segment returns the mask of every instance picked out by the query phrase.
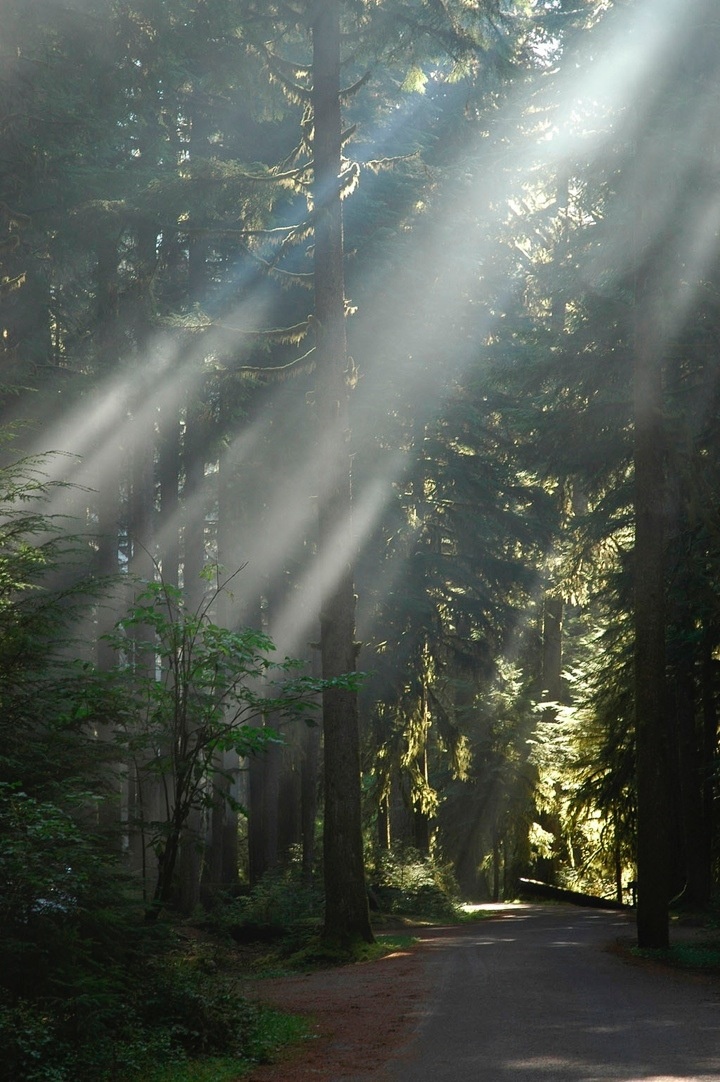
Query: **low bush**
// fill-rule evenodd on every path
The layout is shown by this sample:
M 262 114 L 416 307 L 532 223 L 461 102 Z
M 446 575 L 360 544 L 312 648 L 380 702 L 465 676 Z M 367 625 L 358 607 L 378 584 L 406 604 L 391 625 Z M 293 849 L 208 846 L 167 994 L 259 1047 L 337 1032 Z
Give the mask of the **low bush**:
M 370 886 L 369 890 L 371 906 L 384 912 L 432 920 L 453 920 L 458 918 L 459 891 L 451 871 L 431 857 L 409 847 L 377 853 L 370 865 Z
M 289 940 L 293 943 L 317 932 L 323 914 L 323 900 L 321 891 L 316 887 L 303 882 L 299 865 L 294 862 L 287 867 L 269 872 L 246 894 L 230 899 L 221 897 L 208 914 L 207 925 L 214 933 L 229 936 L 238 942 Z

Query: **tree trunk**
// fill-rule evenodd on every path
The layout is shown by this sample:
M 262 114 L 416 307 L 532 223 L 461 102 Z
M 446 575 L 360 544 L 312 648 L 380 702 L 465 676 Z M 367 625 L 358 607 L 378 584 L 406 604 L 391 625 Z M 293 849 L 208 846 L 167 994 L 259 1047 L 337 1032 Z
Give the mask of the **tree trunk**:
M 206 562 L 205 528 L 206 520 L 205 464 L 207 443 L 205 427 L 202 373 L 191 373 L 186 402 L 184 460 L 185 471 L 183 529 L 183 586 L 184 598 L 191 611 L 196 611 L 201 605 L 205 590 L 201 575 Z M 190 810 L 180 844 L 178 863 L 178 903 L 182 912 L 189 913 L 199 904 L 204 851 L 207 832 L 205 818 L 200 808 L 195 807 Z M 207 264 L 208 250 L 206 238 L 201 234 L 193 234 L 189 245 L 188 295 L 191 302 L 203 303 L 208 277 Z M 196 99 L 192 116 L 190 155 L 192 160 L 204 158 L 207 151 L 207 119 Z
M 716 639 L 713 632 L 706 627 L 701 646 L 701 678 L 703 764 L 702 769 L 703 810 L 703 838 L 707 876 L 712 881 L 713 844 L 715 836 L 716 811 L 715 806 L 715 792 L 716 764 L 718 740 L 718 724 L 717 701 L 715 687 L 715 671 L 717 664 L 714 655 Z
M 238 883 L 238 815 L 229 802 L 230 797 L 238 798 L 239 770 L 240 766 L 238 754 L 232 750 L 215 753 L 216 771 L 213 776 L 213 800 L 210 828 L 204 868 L 203 886 L 213 893 L 219 890 L 232 890 Z M 225 459 L 220 459 L 218 475 L 218 517 L 217 532 L 218 562 L 231 576 L 240 565 L 238 546 L 239 505 L 235 474 Z M 234 600 L 230 589 L 225 589 L 218 599 L 218 624 L 229 629 L 234 629 Z M 221 412 L 220 423 L 224 432 L 229 427 L 225 409 L 225 400 L 221 400 Z
M 121 525 L 120 468 L 122 453 L 120 441 L 116 435 L 125 419 L 125 402 L 118 405 L 111 422 L 111 434 L 103 430 L 90 458 L 96 469 L 97 544 L 94 569 L 99 579 L 108 582 L 96 611 L 95 653 L 98 670 L 109 672 L 117 662 L 117 651 L 105 639 L 121 615 L 124 589 L 119 583 L 119 538 Z M 98 351 L 110 372 L 120 364 L 120 330 L 118 322 L 118 258 L 116 242 L 106 240 L 98 249 L 97 274 L 97 327 L 96 340 Z M 114 762 L 109 769 L 107 793 L 98 806 L 98 826 L 102 834 L 110 837 L 113 848 L 120 850 L 122 845 L 121 829 L 124 768 Z M 110 745 L 114 737 L 114 724 L 99 722 L 97 729 L 98 741 Z
M 179 491 L 180 485 L 180 421 L 173 403 L 161 406 L 159 428 L 158 476 L 159 486 L 159 523 L 158 536 L 161 543 L 160 558 L 163 580 L 166 585 L 177 588 L 179 581 L 180 549 L 179 545 L 180 511 Z
M 390 800 L 389 794 L 383 794 L 378 803 L 377 814 L 377 842 L 379 849 L 386 852 L 390 850 L 391 846 Z
M 562 637 L 564 604 L 562 597 L 549 593 L 544 596 L 543 607 L 542 670 L 543 695 L 548 702 L 560 703 L 562 692 Z M 557 711 L 549 708 L 543 715 L 546 720 L 554 720 Z
M 664 949 L 669 945 L 669 850 L 668 807 L 669 796 L 665 699 L 664 497 L 665 493 L 665 455 L 662 410 L 662 370 L 658 338 L 647 300 L 649 290 L 643 289 L 636 299 L 634 355 L 634 463 L 635 537 L 634 560 L 635 592 L 635 699 L 637 794 L 638 805 L 637 848 L 638 895 L 637 916 L 638 945 L 643 948 Z
M 559 704 L 562 694 L 562 661 L 564 604 L 562 597 L 546 592 L 543 602 L 542 625 L 542 696 L 547 703 Z M 557 781 L 554 786 L 555 801 L 541 816 L 540 823 L 554 838 L 551 854 L 541 862 L 540 877 L 550 883 L 555 883 L 558 875 L 558 867 L 563 858 L 563 851 L 566 847 L 563 836 L 563 826 L 559 811 L 562 799 L 561 784 Z M 557 705 L 547 705 L 543 711 L 542 718 L 544 722 L 551 723 L 557 721 Z
M 416 800 L 413 809 L 413 845 L 421 854 L 428 856 L 430 852 L 432 834 L 430 817 L 425 810 L 421 802 Z M 427 743 L 429 726 L 428 722 L 429 716 L 426 701 L 423 702 L 423 712 L 425 717 L 424 732 L 424 746 L 417 762 L 418 770 L 424 783 L 425 789 L 429 788 L 429 772 Z M 424 690 L 422 699 L 426 700 L 426 690 Z
M 315 838 L 318 803 L 318 786 L 320 743 L 320 727 L 311 727 L 303 733 L 301 767 L 301 819 L 302 841 L 302 882 L 309 886 L 313 881 L 316 850 Z
M 674 697 L 677 749 L 678 785 L 673 787 L 681 803 L 678 826 L 681 830 L 681 850 L 682 864 L 679 870 L 683 880 L 678 886 L 684 890 L 683 899 L 685 903 L 703 906 L 709 902 L 711 886 L 710 868 L 705 860 L 703 787 L 702 780 L 702 751 L 697 729 L 696 712 L 696 684 L 693 670 L 694 653 L 681 658 L 675 672 Z
M 298 743 L 296 738 L 290 745 L 286 746 L 281 756 L 278 801 L 278 851 L 281 862 L 286 865 L 292 852 L 300 845 L 302 838 L 301 803 L 301 778 L 298 760 Z
M 199 395 L 192 388 L 188 394 L 186 418 L 184 457 L 185 475 L 184 502 L 183 590 L 185 601 L 191 611 L 197 611 L 201 604 L 204 592 L 204 585 L 201 575 L 205 562 L 205 469 L 204 436 L 202 430 L 202 406 Z M 199 904 L 205 825 L 201 808 L 193 807 L 189 812 L 181 835 L 177 865 L 178 892 L 177 903 L 181 912 L 190 913 Z
M 339 186 L 342 148 L 340 97 L 340 32 L 337 0 L 319 0 L 313 12 L 313 33 L 314 193 L 315 234 L 314 271 L 318 423 L 323 447 L 324 474 L 319 496 L 319 561 L 332 578 L 321 604 L 321 653 L 323 678 L 329 680 L 356 669 L 355 604 L 352 564 L 350 464 L 348 441 L 348 402 L 342 216 Z M 358 940 L 373 941 L 364 876 L 357 693 L 351 690 L 335 688 L 324 691 L 323 701 L 325 814 L 324 827 L 325 943 L 345 947 Z
M 495 903 L 499 902 L 500 898 L 501 870 L 501 846 L 499 838 L 496 832 L 493 833 L 492 852 L 492 902 Z
M 130 485 L 128 515 L 129 568 L 132 578 L 129 585 L 134 596 L 141 591 L 145 582 L 152 581 L 154 576 L 153 552 L 154 470 L 154 419 L 142 389 L 138 387 L 132 406 L 130 465 Z M 161 782 L 146 770 L 147 757 L 150 752 L 140 752 L 142 758 L 133 763 L 128 778 L 128 818 L 131 826 L 129 847 L 131 867 L 142 876 L 145 891 L 155 874 L 156 860 L 151 842 L 156 823 L 165 817 Z M 133 667 L 141 678 L 155 678 L 155 661 L 153 651 L 142 644 L 153 640 L 151 628 L 139 625 L 131 631 Z
M 231 891 L 238 883 L 238 831 L 237 814 L 231 807 L 228 800 L 236 786 L 238 770 L 238 756 L 234 751 L 216 752 L 214 760 L 213 787 L 213 798 L 210 816 L 210 828 L 203 867 L 202 887 L 204 900 L 206 894 L 214 895 L 219 891 Z

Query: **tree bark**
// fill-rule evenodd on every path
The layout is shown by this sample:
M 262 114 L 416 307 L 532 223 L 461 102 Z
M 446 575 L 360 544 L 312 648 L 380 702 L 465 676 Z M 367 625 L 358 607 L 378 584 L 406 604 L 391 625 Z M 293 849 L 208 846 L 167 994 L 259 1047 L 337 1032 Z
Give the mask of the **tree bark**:
M 638 945 L 643 948 L 665 949 L 669 941 L 669 855 L 667 727 L 665 711 L 665 643 L 664 524 L 665 460 L 660 346 L 645 287 L 636 297 L 634 356 L 634 456 L 635 546 L 634 550 L 635 700 L 637 795 L 638 807 L 637 846 L 638 900 L 637 911 Z
M 187 401 L 184 456 L 185 464 L 183 551 L 183 590 L 185 601 L 191 611 L 197 611 L 201 605 L 204 593 L 204 584 L 201 575 L 205 562 L 205 441 L 202 423 L 202 407 L 199 395 L 194 388 L 189 391 Z M 177 903 L 181 912 L 190 913 L 199 904 L 202 869 L 202 855 L 205 839 L 205 825 L 201 808 L 193 807 L 189 811 L 181 837 L 177 867 L 178 892 Z
M 179 499 L 181 442 L 180 441 L 180 420 L 173 404 L 161 405 L 159 427 L 158 470 L 159 500 L 159 526 L 158 533 L 162 543 L 160 554 L 163 581 L 167 585 L 177 588 L 179 584 L 180 545 L 179 540 L 180 518 L 180 503 Z
M 706 858 L 702 747 L 701 737 L 698 732 L 696 702 L 696 682 L 694 676 L 694 652 L 681 658 L 675 669 L 674 705 L 677 736 L 677 758 L 678 784 L 674 787 L 681 802 L 678 827 L 681 827 L 680 852 L 682 863 L 679 869 L 683 881 L 679 884 L 685 903 L 702 907 L 709 903 L 712 885 L 711 867 Z
M 312 33 L 313 37 L 314 195 L 315 234 L 314 267 L 316 350 L 318 381 L 318 423 L 322 430 L 324 473 L 319 503 L 319 560 L 326 569 L 336 571 L 320 605 L 322 678 L 330 680 L 355 669 L 355 601 L 352 566 L 351 511 L 346 333 L 343 261 L 343 239 L 340 181 L 342 146 L 340 98 L 340 30 L 337 0 L 319 0 L 313 12 Z M 323 706 L 325 807 L 324 826 L 325 943 L 347 948 L 356 940 L 373 941 L 364 876 L 357 693 L 351 690 L 335 688 L 324 691 Z
M 714 656 L 716 637 L 713 629 L 706 628 L 702 639 L 701 648 L 700 677 L 702 713 L 702 789 L 703 811 L 703 838 L 707 876 L 712 882 L 713 862 L 713 842 L 716 834 L 715 767 L 717 753 L 718 727 L 717 698 L 715 692 L 714 670 L 718 666 Z
M 315 727 L 307 729 L 303 736 L 303 743 L 301 765 L 301 819 L 302 841 L 302 882 L 309 886 L 313 881 L 316 850 L 315 836 L 318 801 L 318 785 L 320 746 L 320 729 Z

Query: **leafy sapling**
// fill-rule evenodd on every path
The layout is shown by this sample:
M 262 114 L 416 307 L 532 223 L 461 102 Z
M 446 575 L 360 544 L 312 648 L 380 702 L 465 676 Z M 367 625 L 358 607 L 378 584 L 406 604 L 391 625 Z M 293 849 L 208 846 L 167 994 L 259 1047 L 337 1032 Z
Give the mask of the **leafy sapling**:
M 125 685 L 125 705 L 117 737 L 135 772 L 138 790 L 153 779 L 161 795 L 162 815 L 148 821 L 141 812 L 136 826 L 148 837 L 157 857 L 157 875 L 149 916 L 156 916 L 171 900 L 178 857 L 191 812 L 209 805 L 215 799 L 211 782 L 220 753 L 233 750 L 241 757 L 262 753 L 270 744 L 283 742 L 279 732 L 258 723 L 264 717 L 301 718 L 314 725 L 319 695 L 329 684 L 301 673 L 303 662 L 291 659 L 273 660 L 274 644 L 265 633 L 247 627 L 232 631 L 213 622 L 212 613 L 230 578 L 220 583 L 219 579 L 195 611 L 189 608 L 180 590 L 161 579 L 146 584 L 130 610 L 106 638 L 123 660 L 109 676 Z M 358 679 L 357 673 L 331 683 L 346 686 Z M 204 577 L 208 579 L 217 574 L 212 569 Z

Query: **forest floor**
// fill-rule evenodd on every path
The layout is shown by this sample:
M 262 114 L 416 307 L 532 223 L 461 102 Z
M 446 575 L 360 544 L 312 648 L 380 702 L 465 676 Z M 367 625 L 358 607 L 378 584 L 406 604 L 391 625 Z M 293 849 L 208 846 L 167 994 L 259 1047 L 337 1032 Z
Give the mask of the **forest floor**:
M 419 940 L 417 945 L 393 952 L 380 959 L 290 976 L 261 978 L 248 985 L 246 991 L 249 996 L 288 1013 L 304 1016 L 309 1022 L 309 1036 L 279 1052 L 278 1062 L 257 1067 L 242 1082 L 337 1082 L 370 1079 L 411 1036 L 430 996 L 430 983 L 420 947 L 424 937 L 443 935 L 443 928 L 405 927 L 402 932 Z M 446 930 L 448 934 L 457 935 L 457 926 Z
M 309 1023 L 309 1035 L 299 1043 L 291 1045 L 280 1052 L 276 1062 L 255 1068 L 242 1082 L 362 1082 L 378 1078 L 378 1072 L 409 1041 L 425 1012 L 432 993 L 432 981 L 423 949 L 423 941 L 449 939 L 465 933 L 470 937 L 477 934 L 477 922 L 500 919 L 511 906 L 487 904 L 477 913 L 477 921 L 445 927 L 414 925 L 399 922 L 375 929 L 376 933 L 399 931 L 417 940 L 416 944 L 391 953 L 380 959 L 295 975 L 261 978 L 246 987 L 248 996 L 288 1013 L 305 1017 Z

